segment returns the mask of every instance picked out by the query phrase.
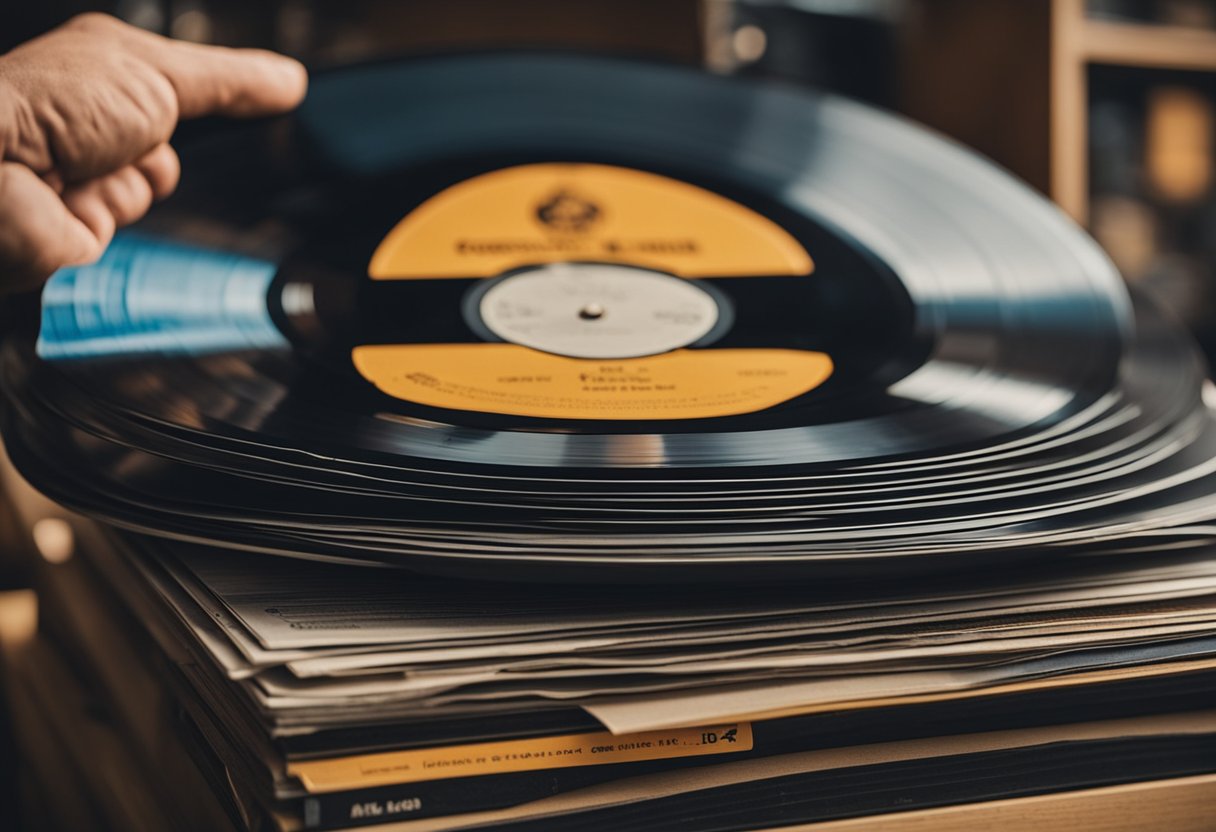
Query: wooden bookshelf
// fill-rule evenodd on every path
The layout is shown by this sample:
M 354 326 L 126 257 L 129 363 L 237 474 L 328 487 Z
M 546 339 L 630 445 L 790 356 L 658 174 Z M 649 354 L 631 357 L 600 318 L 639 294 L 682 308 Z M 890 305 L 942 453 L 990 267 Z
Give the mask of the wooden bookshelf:
M 1083 224 L 1088 219 L 1088 68 L 1095 64 L 1161 70 L 1216 72 L 1216 32 L 1175 26 L 1120 22 L 1087 18 L 1082 0 L 915 0 L 902 49 L 902 97 L 906 113 L 978 149 L 1049 195 L 1067 212 Z
M 1216 72 L 1216 31 L 1203 31 L 1174 26 L 1111 22 L 1099 20 L 1086 20 L 1083 25 L 1079 42 L 1083 51 L 1081 57 L 1088 62 L 1149 68 L 1204 71 Z

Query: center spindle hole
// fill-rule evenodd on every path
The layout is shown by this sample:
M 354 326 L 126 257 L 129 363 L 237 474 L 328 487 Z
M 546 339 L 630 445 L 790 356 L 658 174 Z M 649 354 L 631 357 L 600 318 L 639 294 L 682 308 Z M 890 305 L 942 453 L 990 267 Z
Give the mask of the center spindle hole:
M 584 320 L 597 320 L 603 317 L 606 311 L 604 307 L 600 304 L 595 302 L 591 302 L 584 306 L 578 313 L 580 318 Z

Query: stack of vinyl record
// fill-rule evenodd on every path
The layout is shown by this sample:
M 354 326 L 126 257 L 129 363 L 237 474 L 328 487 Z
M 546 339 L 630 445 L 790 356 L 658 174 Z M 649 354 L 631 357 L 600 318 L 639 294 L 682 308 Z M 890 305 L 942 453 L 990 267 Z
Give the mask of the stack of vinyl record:
M 1101 252 L 1050 205 L 973 155 L 915 127 L 849 102 L 667 67 L 595 58 L 520 53 L 439 58 L 344 69 L 318 77 L 301 111 L 275 123 L 205 128 L 182 138 L 184 190 L 112 245 L 98 264 L 59 272 L 0 352 L 5 445 L 22 476 L 64 508 L 26 508 L 29 524 L 53 515 L 73 526 L 78 558 L 42 568 L 46 645 L 15 661 L 10 683 L 27 723 L 70 737 L 87 714 L 106 713 L 115 756 L 162 801 L 119 800 L 96 774 L 84 777 L 121 828 L 152 827 L 193 804 L 199 828 L 331 829 L 386 822 L 401 828 L 757 829 L 1153 781 L 1216 783 L 1216 632 L 1216 421 L 1203 400 L 1205 370 L 1185 332 L 1127 292 Z

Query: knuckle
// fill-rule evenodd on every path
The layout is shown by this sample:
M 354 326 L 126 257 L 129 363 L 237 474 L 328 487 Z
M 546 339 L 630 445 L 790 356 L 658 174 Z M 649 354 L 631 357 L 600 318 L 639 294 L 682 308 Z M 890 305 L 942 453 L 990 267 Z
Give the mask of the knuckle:
M 133 203 L 139 206 L 141 215 L 150 206 L 153 197 L 151 183 L 136 169 L 132 168 L 129 175 L 129 182 L 128 186 L 133 197 Z
M 126 25 L 115 17 L 101 12 L 89 11 L 74 16 L 64 24 L 64 29 L 87 32 L 100 32 L 113 31 Z
M 94 103 L 104 111 L 107 124 L 106 133 L 121 139 L 127 146 L 144 150 L 150 149 L 168 140 L 177 122 L 178 112 L 176 94 L 171 84 L 159 74 L 148 72 L 144 67 L 133 65 L 125 68 L 123 84 Z
M 180 166 L 175 154 L 167 144 L 162 144 L 148 155 L 141 163 L 141 171 L 152 192 L 153 198 L 163 198 L 171 194 L 178 184 L 180 173 Z
M 119 224 L 126 224 L 134 221 L 144 215 L 152 203 L 151 187 L 145 178 L 133 168 L 128 168 L 118 175 L 109 196 L 110 210 Z
M 176 90 L 171 82 L 164 75 L 157 74 L 149 83 L 147 89 L 146 107 L 154 116 L 158 129 L 162 135 L 162 140 L 167 140 L 171 134 L 176 123 L 178 115 L 178 102 Z

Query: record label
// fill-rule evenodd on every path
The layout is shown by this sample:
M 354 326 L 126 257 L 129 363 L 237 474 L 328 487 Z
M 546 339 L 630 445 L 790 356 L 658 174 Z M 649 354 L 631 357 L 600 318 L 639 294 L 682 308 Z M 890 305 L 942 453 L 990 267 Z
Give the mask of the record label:
M 770 220 L 736 202 L 699 187 L 656 174 L 608 165 L 541 163 L 497 170 L 463 181 L 430 198 L 404 218 L 378 246 L 368 270 L 373 280 L 490 277 L 524 265 L 579 260 L 627 263 L 686 277 L 734 275 L 807 275 L 814 269 L 811 257 L 794 237 Z
M 795 349 L 707 349 L 733 322 L 732 301 L 713 286 L 715 277 L 793 279 L 811 274 L 815 265 L 800 242 L 773 221 L 731 200 L 697 186 L 647 172 L 599 164 L 542 163 L 507 168 L 467 179 L 428 199 L 393 228 L 373 254 L 368 271 L 373 280 L 486 279 L 464 298 L 463 319 L 486 343 L 375 344 L 354 347 L 351 358 L 358 372 L 389 396 L 431 407 L 516 416 L 570 420 L 668 420 L 735 416 L 776 406 L 820 386 L 835 368 L 826 353 Z
M 554 419 L 639 420 L 710 418 L 752 412 L 776 405 L 816 388 L 831 375 L 833 363 L 826 353 L 778 349 L 679 350 L 646 358 L 615 361 L 593 361 L 548 354 L 516 344 L 367 345 L 355 348 L 353 358 L 358 371 L 388 395 L 434 407 Z

